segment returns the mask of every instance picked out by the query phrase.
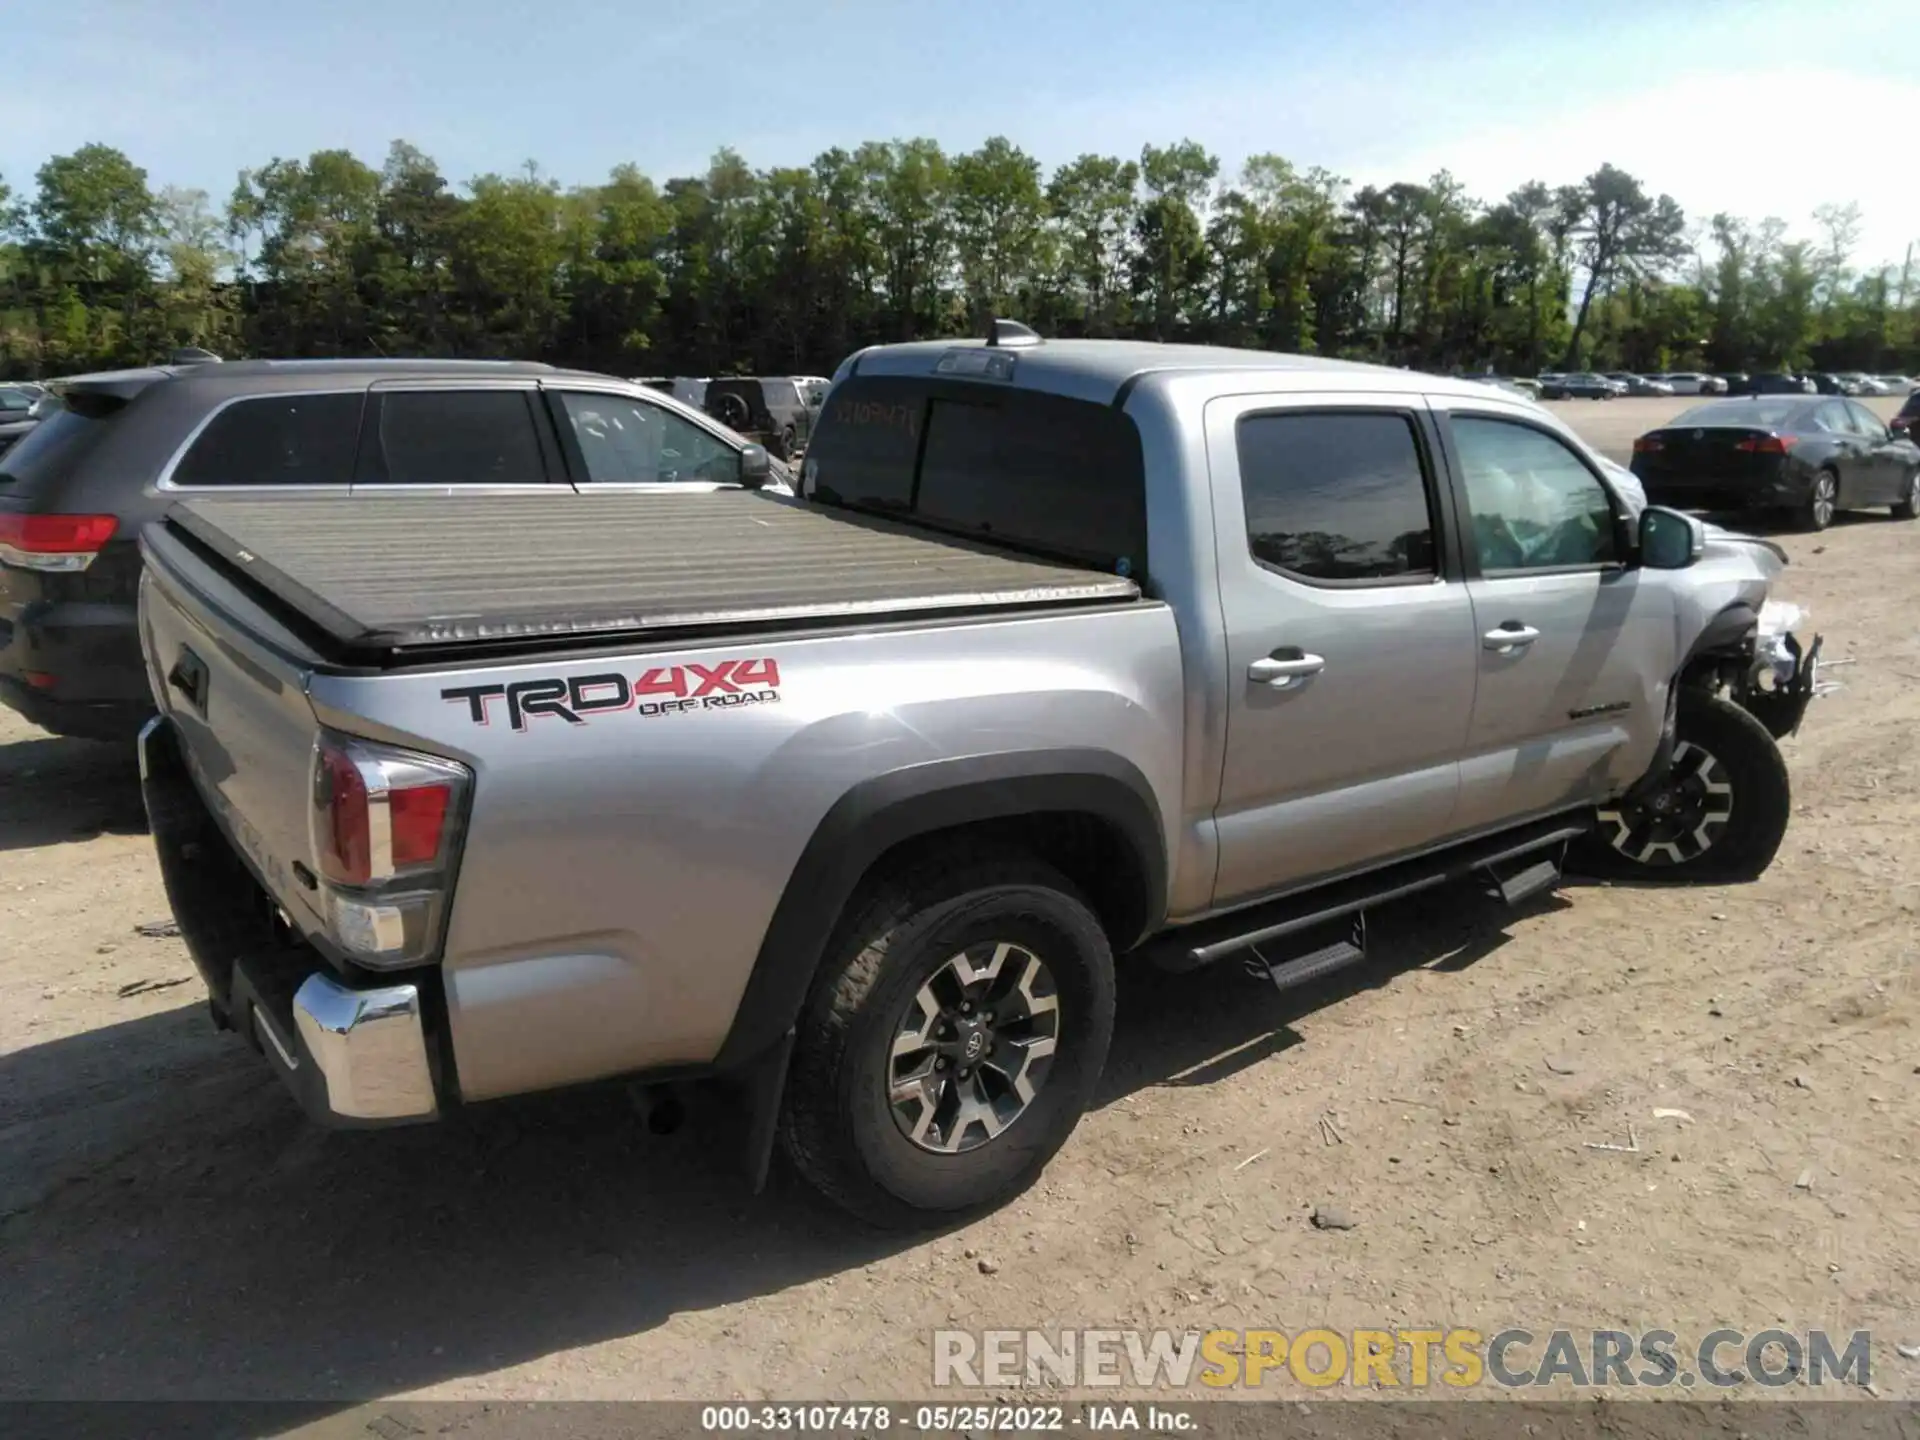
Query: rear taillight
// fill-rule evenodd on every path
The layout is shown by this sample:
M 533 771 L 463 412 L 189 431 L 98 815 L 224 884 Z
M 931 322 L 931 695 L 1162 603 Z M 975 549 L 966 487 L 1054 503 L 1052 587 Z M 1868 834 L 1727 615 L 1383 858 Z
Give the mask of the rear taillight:
M 313 766 L 312 851 L 324 886 L 333 936 L 356 960 L 371 966 L 397 966 L 427 962 L 438 945 L 471 774 L 457 763 L 367 741 L 323 734 L 315 749 Z
M 1734 448 L 1742 452 L 1771 455 L 1783 455 L 1788 453 L 1796 442 L 1796 436 L 1767 435 L 1765 436 L 1749 437 L 1738 442 Z
M 1636 438 L 1633 443 L 1633 453 L 1638 454 L 1657 453 L 1663 450 L 1664 446 L 1662 441 L 1657 436 L 1647 435 Z
M 58 572 L 72 572 L 85 570 L 114 534 L 118 523 L 112 515 L 73 515 L 0 513 L 0 562 L 19 568 Z

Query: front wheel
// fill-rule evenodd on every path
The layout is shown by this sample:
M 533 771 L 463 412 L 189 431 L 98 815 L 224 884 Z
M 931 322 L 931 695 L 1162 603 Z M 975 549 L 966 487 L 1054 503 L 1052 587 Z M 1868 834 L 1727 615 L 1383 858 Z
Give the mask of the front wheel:
M 1018 857 L 970 858 L 948 852 L 871 888 L 823 961 L 821 975 L 800 1022 L 781 1126 L 785 1151 L 804 1177 L 835 1203 L 874 1224 L 900 1228 L 1000 1203 L 1028 1185 L 1071 1133 L 1092 1097 L 1110 1041 L 1115 1001 L 1110 945 L 1097 919 L 1069 880 L 1038 860 Z
M 1680 702 L 1674 751 L 1667 773 L 1654 791 L 1597 812 L 1597 832 L 1588 846 L 1591 867 L 1622 878 L 1663 879 L 1723 883 L 1755 879 L 1769 867 L 1783 840 L 1791 809 L 1790 781 L 1785 762 L 1772 735 L 1758 719 L 1731 701 L 1715 695 L 1689 693 Z
M 1916 471 L 1913 475 L 1909 476 L 1903 498 L 1890 507 L 1893 518 L 1903 520 L 1912 520 L 1920 517 L 1920 471 Z

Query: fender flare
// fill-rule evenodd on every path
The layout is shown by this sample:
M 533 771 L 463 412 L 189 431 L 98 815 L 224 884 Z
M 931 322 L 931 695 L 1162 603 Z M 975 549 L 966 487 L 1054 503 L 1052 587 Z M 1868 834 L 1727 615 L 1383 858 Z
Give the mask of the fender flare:
M 1758 628 L 1759 612 L 1745 601 L 1736 601 L 1717 613 L 1694 640 L 1682 660 L 1677 673 L 1682 674 L 1701 656 L 1739 644 Z
M 1120 937 L 1119 950 L 1159 928 L 1165 917 L 1168 863 L 1158 806 L 1143 773 L 1132 763 L 1109 752 L 1091 749 L 1049 749 L 957 758 L 912 766 L 860 782 L 839 799 L 820 821 L 791 873 L 768 926 L 729 1031 L 712 1067 L 720 1072 L 745 1068 L 783 1042 L 799 1016 L 829 941 L 859 883 L 882 856 L 903 842 L 973 823 L 1048 813 L 1085 813 L 1107 823 L 1126 839 L 1144 884 L 1144 912 L 1139 935 Z
M 1677 715 L 1679 699 L 1687 673 L 1701 657 L 1741 644 L 1757 629 L 1759 618 L 1757 610 L 1745 601 L 1736 601 L 1721 610 L 1704 626 L 1677 666 L 1668 689 L 1668 700 L 1660 739 L 1653 758 L 1646 771 L 1624 794 L 1629 801 L 1643 798 L 1658 787 L 1671 765 L 1677 739 Z

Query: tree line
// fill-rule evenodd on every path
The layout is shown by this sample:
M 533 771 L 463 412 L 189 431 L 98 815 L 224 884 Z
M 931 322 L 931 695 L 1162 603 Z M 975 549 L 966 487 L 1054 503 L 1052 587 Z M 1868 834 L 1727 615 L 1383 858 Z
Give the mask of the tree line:
M 186 344 L 233 356 L 435 355 L 535 358 L 620 374 L 824 373 L 864 344 L 982 332 L 991 316 L 1018 317 L 1047 335 L 1173 339 L 1368 359 L 1423 369 L 1534 373 L 1543 368 L 1920 370 L 1920 288 L 1910 266 L 1856 271 L 1859 207 L 1822 206 L 1815 240 L 1792 239 L 1784 221 L 1718 214 L 1692 225 L 1677 202 L 1609 164 L 1574 184 L 1527 183 L 1497 202 L 1475 199 L 1451 176 L 1357 188 L 1332 172 L 1263 153 L 1230 174 L 1197 142 L 1145 147 L 1137 158 L 1087 154 L 1051 170 L 1004 137 L 957 155 L 924 138 L 830 149 L 807 166 L 757 170 L 725 148 L 703 174 L 656 181 L 625 164 L 597 185 L 565 187 L 533 165 L 455 186 L 419 148 L 396 140 L 378 169 L 341 149 L 246 170 L 223 205 L 199 190 L 160 187 L 124 152 L 93 143 L 47 161 L 17 194 L 0 178 L 0 373 L 44 376 L 153 361 Z

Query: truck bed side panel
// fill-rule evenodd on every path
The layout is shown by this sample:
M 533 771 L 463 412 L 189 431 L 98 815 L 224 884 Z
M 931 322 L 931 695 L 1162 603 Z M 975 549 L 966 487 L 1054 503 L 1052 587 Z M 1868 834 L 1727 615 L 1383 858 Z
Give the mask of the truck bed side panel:
M 362 676 L 315 674 L 310 692 L 320 720 L 343 729 L 456 757 L 476 771 L 474 808 L 457 885 L 443 970 L 461 1093 L 475 1099 L 712 1058 L 724 1041 L 771 916 L 811 834 L 836 801 L 862 780 L 926 762 L 1040 748 L 1099 748 L 1132 762 L 1154 791 L 1169 856 L 1180 811 L 1182 676 L 1178 637 L 1166 606 L 1136 603 L 997 619 L 904 625 L 857 634 L 771 635 L 703 648 Z M 524 707 L 555 695 L 561 710 Z

